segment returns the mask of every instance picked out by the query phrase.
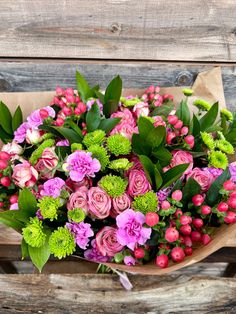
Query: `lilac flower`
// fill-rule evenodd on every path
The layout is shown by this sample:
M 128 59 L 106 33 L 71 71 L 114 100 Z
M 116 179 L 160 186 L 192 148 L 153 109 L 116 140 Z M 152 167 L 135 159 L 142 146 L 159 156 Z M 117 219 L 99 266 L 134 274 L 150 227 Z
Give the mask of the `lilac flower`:
M 43 220 L 44 219 L 42 215 L 41 216 L 41 212 L 39 208 L 36 213 L 36 218 L 37 216 L 39 220 Z
M 124 263 L 129 266 L 131 266 L 135 265 L 135 259 L 131 256 L 125 256 L 124 259 Z
M 77 151 L 68 156 L 67 160 L 68 166 L 67 164 L 67 169 L 69 172 L 70 177 L 72 181 L 78 182 L 83 180 L 85 176 L 93 177 L 95 176 L 95 172 L 99 171 L 101 167 L 100 163 L 97 159 L 93 158 L 92 157 L 92 153 L 83 151 Z
M 76 244 L 82 249 L 86 249 L 87 246 L 89 242 L 89 237 L 92 237 L 94 234 L 93 230 L 91 229 L 91 225 L 88 223 L 81 222 L 79 223 L 71 222 L 73 223 L 66 223 L 66 226 L 74 236 L 75 238 Z
M 106 256 L 102 256 L 100 252 L 97 249 L 97 247 L 95 239 L 91 241 L 92 248 L 85 251 L 84 253 L 84 257 L 88 260 L 96 262 L 108 262 L 112 259 L 110 257 Z
M 234 163 L 230 163 L 229 167 L 230 175 L 231 173 L 231 178 L 235 183 L 236 181 L 236 162 L 232 162 Z
M 143 225 L 145 222 L 145 215 L 140 212 L 136 212 L 131 209 L 127 209 L 116 217 L 116 222 L 118 227 L 117 236 L 117 240 L 121 245 L 125 246 L 125 245 L 132 250 L 134 250 L 135 245 L 138 244 L 142 245 L 145 244 L 148 239 L 150 239 L 152 229 L 143 227 Z
M 46 181 L 43 185 L 43 189 L 40 192 L 41 196 L 50 196 L 56 198 L 60 196 L 61 192 L 61 190 L 65 184 L 65 181 L 58 177 L 56 177 L 51 179 L 50 179 Z
M 15 204 L 11 204 L 9 209 L 12 210 L 18 210 L 19 209 L 18 204 L 19 203 L 13 203 Z
M 21 124 L 14 133 L 14 141 L 17 143 L 23 143 L 26 137 L 26 133 L 29 128 L 29 126 L 27 122 L 25 122 Z
M 40 109 L 36 109 L 38 110 L 33 111 L 27 119 L 27 121 L 30 127 L 33 128 L 37 129 L 39 126 L 43 124 L 43 120 L 41 116 L 40 115 Z M 55 116 L 55 111 L 52 107 L 48 106 L 41 109 L 46 109 L 50 117 L 54 118 Z
M 65 140 L 58 141 L 56 144 L 56 146 L 70 146 L 69 142 L 66 138 Z
M 172 188 L 172 186 L 168 187 L 164 189 L 159 190 L 156 194 L 158 198 L 158 202 L 160 203 L 165 200 L 166 200 Z
M 203 170 L 207 170 L 208 171 L 213 175 L 215 179 L 221 175 L 223 171 L 222 169 L 211 167 L 206 167 L 204 168 L 203 169 Z

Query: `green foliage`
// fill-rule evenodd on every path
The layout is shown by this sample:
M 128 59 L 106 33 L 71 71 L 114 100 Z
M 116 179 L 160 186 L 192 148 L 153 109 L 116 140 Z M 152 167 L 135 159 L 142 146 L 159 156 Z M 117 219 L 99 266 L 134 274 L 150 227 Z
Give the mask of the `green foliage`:
M 181 120 L 182 120 L 184 125 L 187 126 L 190 124 L 190 113 L 189 108 L 187 104 L 187 101 L 186 100 L 182 100 L 179 107 L 176 112 L 177 117 Z
M 86 119 L 86 123 L 87 131 L 90 132 L 97 130 L 101 121 L 101 117 L 100 110 L 99 106 L 95 103 L 91 106 L 91 109 L 87 112 Z
M 181 164 L 172 168 L 163 174 L 163 183 L 162 188 L 165 188 L 169 186 L 180 178 L 188 167 L 190 165 L 188 164 Z
M 118 75 L 110 82 L 106 89 L 104 97 L 103 112 L 106 118 L 109 118 L 111 114 L 117 111 L 119 102 L 121 96 L 122 88 L 122 81 L 119 75 Z
M 199 122 L 200 124 L 201 131 L 208 131 L 208 128 L 213 127 L 211 126 L 215 123 L 218 113 L 219 109 L 219 105 L 218 102 L 216 102 L 205 115 L 201 118 Z

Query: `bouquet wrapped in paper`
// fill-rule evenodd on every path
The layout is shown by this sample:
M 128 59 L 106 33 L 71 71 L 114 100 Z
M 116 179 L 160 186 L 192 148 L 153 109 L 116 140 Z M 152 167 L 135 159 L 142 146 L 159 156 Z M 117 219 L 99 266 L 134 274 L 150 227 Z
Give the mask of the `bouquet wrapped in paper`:
M 169 88 L 164 90 L 152 85 L 144 91 L 125 91 L 122 96 L 122 82 L 119 76 L 113 79 L 104 92 L 99 91 L 99 86 L 91 87 L 80 73 L 76 73 L 77 89 L 56 87 L 56 92 L 0 94 L 0 137 L 3 143 L 0 155 L 0 221 L 22 233 L 22 257 L 30 257 L 33 263 L 40 271 L 51 255 L 60 259 L 71 255 L 106 265 L 112 268 L 133 272 L 157 274 L 170 271 L 197 261 L 219 248 L 220 238 L 227 240 L 235 234 L 236 210 L 236 164 L 229 157 L 234 155 L 236 142 L 236 116 L 225 108 L 220 70 L 216 68 L 199 76 L 192 89 Z

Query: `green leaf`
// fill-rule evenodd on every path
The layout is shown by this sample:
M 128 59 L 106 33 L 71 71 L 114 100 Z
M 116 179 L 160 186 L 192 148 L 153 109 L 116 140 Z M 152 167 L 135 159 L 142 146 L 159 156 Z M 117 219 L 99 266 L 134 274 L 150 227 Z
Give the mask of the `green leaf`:
M 12 135 L 5 132 L 1 125 L 0 126 L 0 138 L 5 145 L 6 143 L 12 141 L 13 137 Z
M 148 179 L 154 190 L 158 189 L 161 186 L 162 182 L 162 178 L 157 168 L 147 156 L 141 155 L 139 156 L 138 156 L 146 174 Z
M 186 169 L 188 168 L 189 164 L 181 164 L 172 168 L 166 172 L 164 173 L 163 178 L 163 183 L 162 188 L 165 188 L 169 186 L 174 182 L 180 178 L 183 174 Z
M 212 184 L 206 194 L 206 203 L 211 206 L 215 205 L 217 203 L 220 196 L 219 192 L 222 187 L 224 182 L 228 180 L 231 176 L 230 172 L 228 168 L 226 168 L 223 172 Z
M 56 146 L 55 149 L 55 151 L 60 160 L 64 160 L 71 152 L 71 147 L 69 146 Z
M 47 238 L 44 245 L 38 248 L 34 247 L 28 246 L 29 255 L 32 261 L 32 262 L 39 271 L 40 273 L 42 270 L 42 269 L 48 260 L 50 256 L 49 239 L 50 234 L 48 234 Z
M 55 130 L 61 135 L 65 138 L 71 143 L 69 144 L 77 143 L 81 143 L 82 139 L 75 131 L 65 127 L 60 127 L 59 127 L 54 126 L 50 128 L 53 128 Z
M 200 124 L 201 131 L 205 131 L 205 130 L 213 125 L 217 117 L 219 108 L 218 102 L 214 103 L 216 104 L 213 104 L 209 111 L 201 118 L 199 122 Z
M 108 133 L 120 122 L 121 118 L 107 118 L 109 119 L 105 119 L 101 120 L 101 121 L 98 128 L 106 132 L 107 133 Z
M 230 142 L 230 143 L 235 145 L 236 143 L 236 128 L 234 129 L 233 129 L 225 136 L 226 140 Z
M 90 87 L 88 83 L 82 75 L 77 71 L 76 72 L 76 76 L 77 88 L 78 92 L 81 97 L 84 103 L 85 102 L 86 102 L 89 97 L 90 97 L 91 91 Z
M 195 114 L 193 114 L 192 125 L 192 135 L 196 137 L 197 136 L 200 134 L 200 124 L 198 119 Z
M 13 133 L 12 128 L 12 116 L 7 106 L 1 101 L 0 104 L 0 123 L 5 132 L 9 133 L 7 134 L 11 134 Z
M 146 139 L 147 144 L 151 146 L 153 150 L 157 149 L 165 140 L 166 136 L 166 128 L 163 126 L 159 126 L 153 129 L 147 134 Z
M 8 211 L 0 212 L 0 223 L 2 223 L 7 226 L 10 227 L 19 232 L 21 232 L 21 230 L 24 226 L 24 224 L 16 219 L 17 218 L 14 218 L 15 211 L 13 210 L 6 210 Z
M 185 185 L 183 189 L 183 198 L 182 202 L 185 204 L 187 204 L 191 200 L 193 196 L 200 193 L 201 191 L 201 186 L 199 185 L 197 181 L 192 178 L 189 178 Z
M 155 128 L 151 121 L 148 119 L 144 117 L 140 116 L 137 123 L 139 131 L 139 135 L 144 139 L 146 140 L 147 137 L 149 133 L 155 129 Z
M 21 125 L 23 121 L 23 117 L 22 112 L 20 106 L 18 106 L 13 116 L 12 121 L 12 128 L 14 132 L 20 125 Z
M 41 124 L 38 128 L 45 131 L 49 133 L 51 133 L 58 137 L 62 136 L 61 135 L 59 131 L 57 131 L 53 126 L 43 125 L 45 124 L 42 125 Z
M 166 104 L 165 102 L 163 106 L 157 107 L 151 112 L 151 116 L 163 116 L 167 117 L 172 110 L 174 109 L 174 105 L 172 101 L 168 101 Z
M 167 149 L 163 147 L 159 147 L 158 149 L 152 152 L 152 156 L 153 156 L 158 159 L 163 167 L 167 166 L 171 160 L 172 159 L 172 155 Z
M 149 155 L 151 153 L 151 149 L 149 145 L 148 146 L 144 139 L 141 138 L 139 134 L 135 134 L 135 132 L 132 136 L 132 149 L 135 154 L 140 155 Z
M 78 125 L 74 122 L 71 120 L 70 120 L 66 122 L 80 137 L 82 142 L 83 136 L 82 131 Z
M 23 260 L 29 256 L 28 245 L 25 241 L 24 238 L 22 238 L 21 247 L 22 260 Z
M 24 188 L 24 189 L 20 191 L 18 201 L 19 210 L 14 213 L 17 215 L 21 215 L 18 217 L 26 217 L 24 218 L 34 217 L 38 208 L 37 207 L 37 201 L 35 197 L 32 193 L 28 188 Z
M 91 108 L 87 113 L 86 118 L 86 123 L 87 131 L 90 132 L 94 131 L 98 128 L 101 121 L 101 117 L 100 110 L 99 106 L 95 103 L 94 103 Z
M 111 114 L 117 111 L 119 102 L 121 96 L 122 90 L 122 81 L 119 75 L 118 75 L 111 81 L 106 89 L 104 99 L 103 114 L 104 112 L 105 117 L 109 118 Z
M 190 121 L 190 113 L 189 108 L 187 104 L 187 101 L 186 100 L 182 100 L 179 107 L 176 112 L 177 117 L 181 120 L 182 120 L 184 125 L 187 126 L 189 125 Z
M 96 97 L 100 100 L 103 105 L 104 103 L 104 94 L 103 94 L 99 91 L 95 91 Z

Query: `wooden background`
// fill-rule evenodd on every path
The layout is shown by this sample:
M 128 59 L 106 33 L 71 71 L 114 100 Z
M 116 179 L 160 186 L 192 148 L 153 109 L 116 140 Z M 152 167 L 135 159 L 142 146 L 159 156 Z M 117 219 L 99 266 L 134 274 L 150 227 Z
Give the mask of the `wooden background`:
M 85 75 L 91 84 L 99 82 L 103 88 L 113 76 L 120 74 L 125 88 L 143 88 L 152 83 L 162 86 L 184 86 L 192 84 L 198 72 L 206 70 L 216 65 L 221 65 L 226 99 L 228 107 L 234 110 L 236 102 L 236 0 L 230 0 L 135 0 L 95 0 L 91 1 L 80 0 L 31 0 L 0 0 L 0 91 L 29 91 L 54 90 L 57 84 L 64 86 L 75 86 L 74 76 L 76 68 Z M 235 254 L 223 250 L 219 255 L 221 263 L 195 265 L 171 276 L 159 277 L 148 277 L 136 276 L 131 278 L 135 288 L 131 293 L 123 290 L 117 278 L 113 276 L 85 275 L 78 274 L 73 276 L 61 275 L 0 275 L 0 313 L 74 313 L 83 312 L 93 313 L 236 313 L 236 278 L 224 278 L 236 270 Z M 11 271 L 15 271 L 17 267 L 20 272 L 32 271 L 28 265 L 17 261 Z M 19 259 L 18 245 L 7 258 Z M 6 260 L 4 247 L 0 247 L 1 256 Z M 2 262 L 2 271 L 6 270 L 9 265 Z M 227 267 L 227 261 L 235 263 Z M 2 231 L 1 237 L 8 235 Z

